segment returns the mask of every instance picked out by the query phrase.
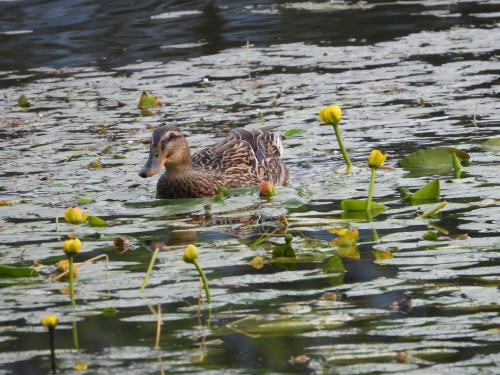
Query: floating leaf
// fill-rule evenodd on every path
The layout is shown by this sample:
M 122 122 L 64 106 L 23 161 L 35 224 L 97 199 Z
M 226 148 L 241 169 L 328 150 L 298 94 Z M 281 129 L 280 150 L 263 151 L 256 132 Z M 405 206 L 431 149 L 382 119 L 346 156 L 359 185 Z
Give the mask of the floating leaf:
M 77 200 L 78 205 L 87 205 L 95 202 L 96 201 L 92 198 L 87 196 L 78 196 L 76 202 Z
M 138 105 L 138 109 L 153 108 L 155 108 L 161 106 L 161 103 L 156 96 L 153 95 L 146 91 L 143 91 L 141 94 Z
M 456 154 L 460 160 L 468 160 L 470 157 L 468 153 L 453 147 L 436 147 L 428 149 L 419 150 L 408 155 L 402 159 L 399 163 L 400 166 L 411 169 L 426 169 L 433 170 L 452 169 L 453 163 L 453 154 Z
M 295 128 L 296 129 L 291 129 L 287 131 L 283 134 L 284 137 L 289 138 L 302 135 L 306 133 L 306 131 L 305 129 Z
M 89 216 L 88 219 L 88 223 L 92 226 L 100 227 L 104 227 L 110 225 L 106 221 L 96 216 Z
M 0 200 L 0 206 L 8 206 L 12 205 L 12 203 L 6 200 Z
M 264 264 L 264 259 L 260 256 L 255 256 L 249 263 L 249 265 L 255 269 L 259 269 L 263 268 Z
M 350 199 L 346 200 L 342 200 L 341 203 L 341 207 L 345 212 L 349 212 L 364 211 L 366 212 L 367 200 L 357 200 Z M 385 210 L 386 208 L 387 207 L 382 204 L 376 203 L 377 202 L 372 202 L 371 207 L 371 212 L 381 212 Z
M 377 261 L 382 260 L 395 258 L 391 251 L 385 250 L 373 250 L 373 254 L 375 258 Z
M 432 231 L 429 231 L 425 233 L 424 234 L 422 237 L 424 240 L 431 241 L 436 241 L 438 238 L 438 234 L 436 232 Z
M 462 165 L 459 159 L 454 152 L 453 157 L 453 162 L 454 176 L 457 180 L 458 179 L 461 177 Z
M 18 99 L 18 106 L 22 107 L 23 108 L 29 108 L 30 106 L 30 104 L 26 96 L 24 95 L 20 95 Z
M 2 265 L 0 265 L 0 277 L 33 277 L 38 276 L 38 272 L 34 268 L 30 267 L 17 267 Z
M 439 180 L 433 180 L 426 184 L 414 193 L 409 195 L 404 198 L 405 199 L 413 201 L 424 201 L 435 200 L 439 199 L 440 193 L 440 184 Z
M 88 168 L 93 169 L 101 169 L 103 166 L 101 161 L 100 160 L 96 160 L 94 161 L 93 161 L 88 164 Z

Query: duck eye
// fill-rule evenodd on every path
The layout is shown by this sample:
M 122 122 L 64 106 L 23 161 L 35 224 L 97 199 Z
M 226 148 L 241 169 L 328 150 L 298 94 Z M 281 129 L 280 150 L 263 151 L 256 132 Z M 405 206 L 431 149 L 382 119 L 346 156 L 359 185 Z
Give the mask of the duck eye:
M 169 140 L 171 140 L 175 138 L 175 134 L 174 133 L 170 133 L 168 137 Z

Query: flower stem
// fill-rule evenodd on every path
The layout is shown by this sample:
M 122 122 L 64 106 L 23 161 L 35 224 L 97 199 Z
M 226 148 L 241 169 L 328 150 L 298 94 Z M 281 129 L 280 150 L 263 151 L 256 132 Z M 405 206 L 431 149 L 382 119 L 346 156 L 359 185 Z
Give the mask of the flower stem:
M 157 255 L 159 251 L 159 250 L 158 246 L 154 251 L 150 260 L 147 271 L 144 278 L 140 288 L 140 291 L 143 291 L 145 288 L 149 280 L 152 270 L 153 266 L 154 266 Z
M 375 173 L 376 169 L 375 168 L 371 168 L 370 184 L 369 189 L 367 202 L 366 207 L 366 211 L 369 212 L 371 211 L 371 206 L 374 188 L 375 178 Z
M 68 278 L 69 286 L 70 303 L 74 306 L 76 305 L 74 295 L 74 281 L 73 262 L 73 256 L 70 254 L 68 254 L 68 264 L 69 276 Z
M 195 266 L 202 280 L 206 296 L 207 302 L 209 305 L 211 302 L 211 297 L 207 279 L 206 278 L 204 271 L 201 268 L 197 260 L 196 259 L 193 263 Z
M 75 321 L 73 321 L 72 326 L 72 332 L 74 349 L 77 350 L 79 350 L 79 342 L 78 337 L 77 322 Z
M 56 366 L 55 347 L 55 337 L 54 339 L 55 333 L 55 328 L 53 327 L 49 327 L 49 331 L 50 349 L 51 363 L 52 373 L 55 374 L 56 372 Z
M 334 124 L 336 125 L 333 125 L 337 141 L 339 145 L 342 154 L 347 166 L 346 169 L 347 174 L 350 174 L 352 165 L 351 161 L 343 144 L 343 143 L 338 124 Z

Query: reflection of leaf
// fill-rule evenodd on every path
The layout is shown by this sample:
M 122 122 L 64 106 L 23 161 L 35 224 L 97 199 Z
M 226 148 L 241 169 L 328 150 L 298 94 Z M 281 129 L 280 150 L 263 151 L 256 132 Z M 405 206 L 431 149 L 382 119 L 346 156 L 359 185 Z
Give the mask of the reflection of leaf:
M 88 218 L 88 222 L 91 226 L 102 227 L 108 226 L 108 222 L 96 216 L 89 216 Z
M 414 193 L 404 198 L 413 201 L 436 200 L 440 197 L 440 185 L 439 180 L 433 180 L 426 184 Z
M 435 147 L 430 149 L 419 150 L 408 155 L 399 162 L 399 165 L 405 168 L 427 169 L 434 170 L 447 169 L 452 169 L 453 165 L 453 154 L 455 153 L 460 160 L 467 160 L 470 158 L 469 154 L 461 150 L 451 147 Z
M 282 135 L 287 138 L 288 138 L 302 135 L 306 133 L 306 130 L 298 128 L 294 128 L 296 129 L 291 129 L 287 131 Z
M 339 256 L 344 258 L 359 259 L 360 259 L 360 254 L 359 250 L 357 246 L 339 246 L 336 251 Z
M 367 200 L 360 200 L 349 199 L 345 200 L 341 200 L 341 207 L 345 212 L 349 212 L 364 211 L 366 212 Z M 377 213 L 384 211 L 387 207 L 382 204 L 380 204 L 372 201 L 371 208 L 371 212 L 379 212 Z
M 13 277 L 31 277 L 38 276 L 38 273 L 34 268 L 30 267 L 16 267 L 10 266 L 0 265 L 0 276 Z
M 332 257 L 328 259 L 324 265 L 323 264 L 322 271 L 325 273 L 343 273 L 345 272 L 345 268 L 341 258 L 337 256 L 332 256 Z

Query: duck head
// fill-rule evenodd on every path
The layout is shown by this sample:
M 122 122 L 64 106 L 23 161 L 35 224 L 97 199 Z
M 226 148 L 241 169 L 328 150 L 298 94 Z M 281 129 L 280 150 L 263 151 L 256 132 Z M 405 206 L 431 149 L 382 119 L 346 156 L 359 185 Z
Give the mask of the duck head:
M 177 128 L 164 125 L 154 130 L 151 141 L 149 157 L 143 168 L 140 170 L 139 175 L 144 178 L 153 176 L 159 173 L 163 165 L 171 173 L 187 168 L 191 167 L 191 158 L 188 145 L 185 136 L 181 130 Z

